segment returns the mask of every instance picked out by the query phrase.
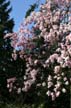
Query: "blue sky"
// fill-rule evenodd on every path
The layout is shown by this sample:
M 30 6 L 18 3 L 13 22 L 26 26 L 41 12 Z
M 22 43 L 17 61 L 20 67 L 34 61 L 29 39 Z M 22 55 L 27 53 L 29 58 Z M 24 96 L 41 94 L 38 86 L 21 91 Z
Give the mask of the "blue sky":
M 15 23 L 14 30 L 14 31 L 18 31 L 20 24 L 23 20 L 25 16 L 26 12 L 30 7 L 30 5 L 36 2 L 36 0 L 9 0 L 11 1 L 11 5 L 13 9 L 11 13 L 11 17 L 14 18 Z M 43 4 L 45 0 L 41 0 L 41 1 Z

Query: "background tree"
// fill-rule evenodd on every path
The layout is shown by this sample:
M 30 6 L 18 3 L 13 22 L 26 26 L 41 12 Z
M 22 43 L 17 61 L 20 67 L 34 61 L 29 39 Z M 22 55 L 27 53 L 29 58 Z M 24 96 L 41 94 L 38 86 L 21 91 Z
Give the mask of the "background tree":
M 18 76 L 22 76 L 22 74 L 24 69 L 24 62 L 19 60 L 21 59 L 18 58 L 17 61 L 14 61 L 12 58 L 12 53 L 11 55 L 12 51 L 12 48 L 10 44 L 10 39 L 4 40 L 4 36 L 5 34 L 10 32 L 11 33 L 13 32 L 14 22 L 13 18 L 10 18 L 10 13 L 12 10 L 12 6 L 10 9 L 9 5 L 10 7 L 10 1 L 2 0 L 0 0 L 0 100 L 2 99 L 4 101 L 10 96 L 7 88 L 7 79 L 10 78 L 15 77 L 15 75 L 18 79 Z M 12 97 L 14 98 L 16 97 L 12 94 L 10 99 L 14 100 L 12 98 Z M 21 69 L 22 67 L 23 67 L 23 69 Z
M 16 61 L 12 59 L 12 55 L 13 57 L 12 53 L 13 49 L 10 44 L 10 39 L 8 39 L 4 40 L 4 35 L 7 33 L 11 33 L 13 32 L 14 22 L 13 18 L 10 18 L 10 13 L 12 10 L 12 6 L 10 9 L 10 1 L 2 0 L 0 0 L 0 100 L 6 101 L 7 99 L 10 100 L 11 103 L 11 100 L 18 99 L 15 97 L 17 96 L 12 93 L 12 95 L 9 90 L 8 92 L 7 85 L 7 79 L 10 79 L 11 83 L 15 78 L 15 77 L 20 79 L 24 73 L 24 70 L 25 64 L 23 60 L 20 60 L 19 56 Z
M 1 89 L 0 94 L 1 96 L 5 96 L 6 98 L 7 94 L 6 96 L 7 91 L 6 84 L 6 79 L 8 75 L 10 72 L 9 73 L 8 68 L 10 64 L 9 62 L 11 61 L 11 54 L 12 48 L 9 43 L 10 43 L 10 39 L 7 39 L 6 41 L 3 39 L 5 34 L 11 32 L 12 34 L 14 25 L 14 21 L 11 17 L 10 19 L 10 15 L 9 15 L 12 10 L 13 9 L 9 7 L 10 5 L 10 1 L 2 0 L 0 0 L 0 87 Z M 3 98 L 4 100 L 4 97 Z

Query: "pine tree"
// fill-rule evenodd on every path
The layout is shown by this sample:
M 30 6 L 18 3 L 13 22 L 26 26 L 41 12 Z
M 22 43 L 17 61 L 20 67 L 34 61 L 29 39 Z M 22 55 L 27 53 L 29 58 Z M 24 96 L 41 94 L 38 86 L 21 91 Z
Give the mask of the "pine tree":
M 10 1 L 2 0 L 0 0 L 0 95 L 3 96 L 4 99 L 4 95 L 5 96 L 7 92 L 6 85 L 6 79 L 8 75 L 9 71 L 8 72 L 8 68 L 10 64 L 9 63 L 11 60 L 11 55 L 12 47 L 10 45 L 10 41 L 8 38 L 5 42 L 4 37 L 4 35 L 9 32 L 12 32 L 13 30 L 14 25 L 14 21 L 11 17 L 10 19 L 10 15 L 9 15 L 12 10 L 12 8 L 9 8 L 10 4 Z
M 13 9 L 9 7 L 10 5 L 10 1 L 2 0 L 0 0 L 0 101 L 2 98 L 2 101 L 11 100 L 9 101 L 16 99 L 15 97 L 17 97 L 13 94 L 9 93 L 9 90 L 7 88 L 7 79 L 9 79 L 15 77 L 19 78 L 20 79 L 24 73 L 24 70 L 25 64 L 23 60 L 21 61 L 19 57 L 18 57 L 16 61 L 12 59 L 12 54 L 11 54 L 13 50 L 12 49 L 11 45 L 10 44 L 10 39 L 8 39 L 4 40 L 4 37 L 6 33 L 11 33 L 13 32 L 14 22 L 13 18 L 10 18 L 10 13 L 12 10 Z
M 9 13 L 11 12 L 12 8 L 8 8 L 10 4 L 10 1 L 6 2 L 6 0 L 0 0 L 0 35 L 5 34 L 3 33 L 12 32 L 14 24 L 14 23 L 13 19 L 10 19 L 10 17 Z M 1 34 L 1 33 L 2 33 L 3 34 Z

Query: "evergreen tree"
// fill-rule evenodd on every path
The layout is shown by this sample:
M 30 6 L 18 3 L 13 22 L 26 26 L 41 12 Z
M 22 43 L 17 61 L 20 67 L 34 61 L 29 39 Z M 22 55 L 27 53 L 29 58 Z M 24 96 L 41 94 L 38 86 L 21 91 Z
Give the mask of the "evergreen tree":
M 12 32 L 14 24 L 14 23 L 13 19 L 10 19 L 10 17 L 9 13 L 11 12 L 12 8 L 8 8 L 10 4 L 10 1 L 6 2 L 6 0 L 0 0 L 0 33 L 1 35 L 4 34 L 6 32 Z M 2 33 L 2 34 L 1 34 L 1 33 Z
M 13 31 L 14 23 L 13 19 L 9 17 L 11 16 L 9 15 L 12 9 L 13 8 L 9 8 L 10 4 L 10 1 L 2 0 L 0 0 L 0 95 L 3 96 L 4 99 L 4 95 L 5 96 L 7 92 L 6 85 L 6 79 L 8 75 L 9 71 L 8 70 L 10 69 L 7 69 L 11 66 L 9 66 L 10 64 L 9 63 L 11 60 L 11 52 L 12 48 L 9 43 L 10 43 L 10 40 L 8 39 L 4 41 L 4 35 L 9 32 L 12 32 Z
M 12 94 L 8 92 L 9 90 L 7 88 L 7 79 L 15 77 L 19 78 L 20 77 L 21 77 L 24 71 L 24 64 L 23 60 L 21 61 L 19 57 L 18 57 L 16 61 L 12 59 L 12 54 L 11 56 L 12 51 L 13 51 L 11 46 L 10 43 L 10 39 L 8 39 L 4 40 L 4 35 L 7 33 L 11 33 L 13 32 L 14 22 L 13 18 L 10 18 L 10 13 L 12 10 L 13 9 L 9 7 L 10 5 L 10 1 L 2 0 L 0 0 L 0 101 L 2 98 L 2 102 L 3 100 L 4 102 L 9 99 L 10 99 L 10 101 L 15 99 L 16 95 Z

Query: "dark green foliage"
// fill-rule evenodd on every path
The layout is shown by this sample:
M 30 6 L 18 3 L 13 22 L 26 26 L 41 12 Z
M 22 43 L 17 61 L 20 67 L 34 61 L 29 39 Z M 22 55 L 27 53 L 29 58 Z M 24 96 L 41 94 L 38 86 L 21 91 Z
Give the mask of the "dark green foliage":
M 30 6 L 30 7 L 26 13 L 25 18 L 27 18 L 31 13 L 33 11 L 37 8 L 37 4 L 35 2 L 34 4 Z
M 6 86 L 7 86 L 7 79 L 9 74 L 10 74 L 9 70 L 11 59 L 11 53 L 12 49 L 10 45 L 10 40 L 9 39 L 5 41 L 4 39 L 3 39 L 5 34 L 9 32 L 12 32 L 13 30 L 14 25 L 14 21 L 11 17 L 10 19 L 10 15 L 9 15 L 12 9 L 13 8 L 9 8 L 10 4 L 10 1 L 2 0 L 0 0 L 0 100 L 3 101 L 1 100 L 5 101 L 7 97 L 8 93 L 8 90 Z
M 12 59 L 11 53 L 12 55 L 13 50 L 10 44 L 10 39 L 8 39 L 4 40 L 4 35 L 7 33 L 11 33 L 13 32 L 14 22 L 13 18 L 10 18 L 10 15 L 9 15 L 12 10 L 12 6 L 10 9 L 10 1 L 2 0 L 0 0 L 0 102 L 4 102 L 4 103 L 8 101 L 11 102 L 15 101 L 17 98 L 17 93 L 9 93 L 9 90 L 7 88 L 7 79 L 15 77 L 19 79 L 19 80 L 23 77 L 25 64 L 24 60 L 22 60 L 18 57 L 16 61 Z
M 22 77 L 24 70 L 24 61 L 22 60 L 20 60 L 19 56 L 17 60 L 18 61 L 14 61 L 11 56 L 12 52 L 13 51 L 11 46 L 10 43 L 10 39 L 8 39 L 4 40 L 4 36 L 5 34 L 11 32 L 9 33 L 13 32 L 14 22 L 14 21 L 11 17 L 10 19 L 10 15 L 9 15 L 12 9 L 13 8 L 8 7 L 10 6 L 10 1 L 7 2 L 6 0 L 0 0 L 0 101 L 4 101 L 4 102 L 8 100 L 12 101 L 11 100 L 15 99 L 15 98 L 14 94 L 13 96 L 9 94 L 7 87 L 7 79 L 10 78 L 15 77 L 19 78 L 17 77 Z
M 9 13 L 11 12 L 12 8 L 8 8 L 9 4 L 10 6 L 10 1 L 6 2 L 6 0 L 2 0 L 2 2 L 0 2 L 0 36 L 3 36 L 5 33 L 12 32 L 14 24 L 14 23 L 13 19 L 10 19 L 10 17 Z M 3 1 L 4 1 L 4 2 L 3 3 Z

